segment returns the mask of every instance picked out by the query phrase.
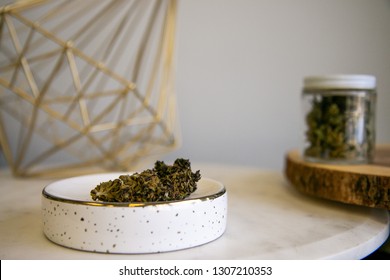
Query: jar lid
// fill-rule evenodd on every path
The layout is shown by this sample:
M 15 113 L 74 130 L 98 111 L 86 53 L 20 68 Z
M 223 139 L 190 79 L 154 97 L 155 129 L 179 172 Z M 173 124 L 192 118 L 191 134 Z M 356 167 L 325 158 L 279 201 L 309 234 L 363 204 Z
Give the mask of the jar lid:
M 371 90 L 376 88 L 376 77 L 369 75 L 325 75 L 323 76 L 310 76 L 304 78 L 304 89 L 367 89 Z

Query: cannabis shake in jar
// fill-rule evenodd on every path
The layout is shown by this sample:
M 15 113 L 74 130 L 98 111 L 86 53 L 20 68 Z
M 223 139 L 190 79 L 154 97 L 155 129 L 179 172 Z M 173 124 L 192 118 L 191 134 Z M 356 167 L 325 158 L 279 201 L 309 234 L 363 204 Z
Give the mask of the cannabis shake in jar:
M 305 127 L 303 155 L 305 160 L 314 162 L 348 164 L 367 163 L 372 160 L 375 146 L 376 82 L 375 77 L 367 75 L 329 75 L 327 76 L 317 76 L 305 77 L 304 82 L 302 97 L 305 121 Z

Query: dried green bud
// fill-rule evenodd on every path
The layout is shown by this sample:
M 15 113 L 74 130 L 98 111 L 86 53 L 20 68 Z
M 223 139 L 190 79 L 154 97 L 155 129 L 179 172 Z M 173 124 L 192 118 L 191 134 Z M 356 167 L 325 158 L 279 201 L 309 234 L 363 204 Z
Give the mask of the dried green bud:
M 123 186 L 123 182 L 119 179 L 114 179 L 116 180 L 100 183 L 96 188 L 91 191 L 91 195 L 93 200 L 100 200 L 109 202 L 113 202 L 116 201 L 116 198 Z
M 371 141 L 373 133 L 369 129 L 369 123 L 370 119 L 359 116 L 354 113 L 359 106 L 360 100 L 354 96 L 345 96 L 341 95 L 329 96 L 325 95 L 317 99 L 313 99 L 311 109 L 306 116 L 307 131 L 305 133 L 307 146 L 304 152 L 306 156 L 318 158 L 337 159 L 345 159 L 357 157 L 363 154 L 366 147 Z M 354 142 L 356 132 L 354 127 L 358 126 L 362 119 L 368 127 L 363 131 L 367 137 L 360 143 Z M 368 104 L 364 104 L 363 108 L 369 108 Z
M 131 175 L 122 175 L 117 179 L 99 184 L 95 189 L 91 190 L 91 196 L 93 200 L 99 200 L 109 202 L 151 202 L 166 201 L 181 200 L 187 197 L 197 189 L 197 182 L 201 179 L 200 171 L 192 172 L 189 160 L 183 159 L 177 159 L 173 165 L 167 165 L 161 161 L 156 161 L 154 169 L 148 169 L 140 173 L 135 173 Z
M 168 187 L 170 191 L 170 196 L 175 200 L 179 200 L 183 199 L 196 190 L 197 186 L 197 181 L 199 181 L 201 177 L 199 170 L 194 173 L 192 172 L 191 167 L 189 160 L 183 159 L 176 159 L 173 165 L 170 166 L 165 164 L 164 162 L 158 161 L 155 163 L 155 167 L 154 169 L 157 173 L 163 185 Z

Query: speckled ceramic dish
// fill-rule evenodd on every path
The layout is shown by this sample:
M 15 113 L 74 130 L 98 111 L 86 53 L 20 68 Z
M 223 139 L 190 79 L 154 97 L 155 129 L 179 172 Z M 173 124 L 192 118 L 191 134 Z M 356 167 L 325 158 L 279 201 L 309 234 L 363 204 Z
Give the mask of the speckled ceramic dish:
M 48 239 L 62 246 L 87 251 L 110 253 L 124 253 L 131 254 L 164 252 L 188 248 L 204 244 L 214 240 L 221 236 L 225 232 L 227 217 L 227 193 L 222 183 L 208 178 L 203 178 L 199 181 L 197 190 L 189 197 L 182 201 L 155 203 L 109 203 L 93 201 L 90 197 L 90 190 L 100 183 L 117 178 L 122 174 L 112 173 L 82 176 L 57 181 L 45 187 L 42 193 L 43 230 Z

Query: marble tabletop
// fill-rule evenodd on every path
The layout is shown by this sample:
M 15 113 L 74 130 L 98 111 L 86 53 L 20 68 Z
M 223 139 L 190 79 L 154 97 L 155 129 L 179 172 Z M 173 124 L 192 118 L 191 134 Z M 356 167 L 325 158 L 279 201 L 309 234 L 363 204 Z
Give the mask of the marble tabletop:
M 385 210 L 348 205 L 314 198 L 298 193 L 286 180 L 282 172 L 250 167 L 213 164 L 193 164 L 193 169 L 201 170 L 202 176 L 212 178 L 223 182 L 228 192 L 228 214 L 226 231 L 219 239 L 197 247 L 178 251 L 155 254 L 124 255 L 95 253 L 80 251 L 59 246 L 46 239 L 42 231 L 41 210 L 41 192 L 44 186 L 56 179 L 13 178 L 8 169 L 0 170 L 0 256 L 1 260 L 20 259 L 123 259 L 245 259 L 361 259 L 377 249 L 389 237 L 389 213 Z

